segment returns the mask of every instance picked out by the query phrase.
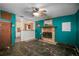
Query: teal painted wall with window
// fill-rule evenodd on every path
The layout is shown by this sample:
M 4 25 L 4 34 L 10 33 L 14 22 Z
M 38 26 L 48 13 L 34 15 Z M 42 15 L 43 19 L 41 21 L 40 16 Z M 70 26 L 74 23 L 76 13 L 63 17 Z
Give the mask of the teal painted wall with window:
M 12 16 L 11 20 L 5 20 L 7 19 L 0 18 L 0 20 L 2 20 L 6 22 L 11 22 L 12 24 L 12 30 L 11 28 L 12 32 L 11 30 L 12 34 L 12 40 L 11 38 L 12 43 L 12 46 L 14 46 L 16 37 L 16 30 L 15 32 L 16 28 L 16 15 L 11 13 L 12 15 Z M 0 10 L 0 14 L 1 16 L 1 11 L 3 10 Z
M 55 35 L 55 41 L 59 43 L 69 44 L 68 45 L 74 45 L 74 46 L 79 46 L 79 45 L 78 45 L 79 43 L 78 43 L 79 41 L 77 41 L 77 36 L 76 35 L 77 35 L 77 26 L 76 26 L 77 24 L 76 23 L 77 23 L 77 21 L 78 21 L 78 25 L 79 25 L 79 17 L 78 16 L 79 16 L 79 13 L 76 16 L 74 13 L 73 15 L 61 16 L 61 17 L 57 17 L 52 19 L 53 26 L 55 26 L 55 33 L 56 35 Z M 63 22 L 71 22 L 71 31 L 70 32 L 64 32 L 62 31 L 62 24 Z M 41 27 L 39 28 L 37 26 L 35 26 L 36 27 L 35 29 L 35 36 L 37 39 L 41 37 L 41 34 L 40 33 L 41 33 Z M 40 23 L 41 26 L 43 26 L 44 25 L 44 20 L 36 21 L 36 25 L 39 23 Z M 79 36 L 78 36 L 78 40 L 79 40 Z M 43 23 L 41 24 L 41 22 Z M 76 20 L 78 20 L 76 21 Z M 77 16 L 77 17 L 76 17 Z M 79 33 L 79 32 L 78 32 Z M 79 35 L 79 34 L 78 35 Z
M 56 28 L 55 29 L 55 33 L 56 35 L 55 36 L 56 42 L 67 44 L 72 45 L 76 45 L 75 41 L 76 43 L 76 19 L 75 21 L 76 17 L 73 15 L 67 15 L 69 16 L 65 16 L 54 18 L 53 18 L 52 22 L 53 20 L 53 24 Z M 70 32 L 68 31 L 62 31 L 62 23 L 65 22 L 71 22 L 71 31 Z

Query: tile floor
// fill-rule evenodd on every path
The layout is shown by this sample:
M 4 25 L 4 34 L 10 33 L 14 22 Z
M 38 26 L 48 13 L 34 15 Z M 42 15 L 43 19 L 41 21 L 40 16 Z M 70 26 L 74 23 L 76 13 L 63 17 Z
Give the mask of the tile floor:
M 0 50 L 0 55 L 3 56 L 71 56 L 75 55 L 74 50 L 73 52 L 73 48 L 62 45 L 59 44 L 55 45 L 42 42 L 34 40 L 33 41 L 25 42 L 17 42 L 13 48 L 8 49 L 4 50 L 6 49 Z

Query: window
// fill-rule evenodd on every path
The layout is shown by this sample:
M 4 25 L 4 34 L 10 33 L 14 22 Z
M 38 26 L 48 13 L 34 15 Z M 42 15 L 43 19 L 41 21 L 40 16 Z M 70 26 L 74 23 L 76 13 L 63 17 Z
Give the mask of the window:
M 62 31 L 71 31 L 71 22 L 63 22 L 62 25 Z

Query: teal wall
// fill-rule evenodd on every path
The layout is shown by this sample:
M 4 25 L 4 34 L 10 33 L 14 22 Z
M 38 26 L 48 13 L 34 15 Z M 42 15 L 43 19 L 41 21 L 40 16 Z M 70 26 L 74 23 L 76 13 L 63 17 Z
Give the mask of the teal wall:
M 16 30 L 15 32 L 16 28 L 16 15 L 14 14 L 12 14 L 12 19 L 11 20 L 7 20 L 2 18 L 0 18 L 0 20 L 4 20 L 3 21 L 12 23 L 12 25 L 15 25 L 13 26 L 12 27 L 12 41 L 11 39 L 12 43 L 12 46 L 14 46 L 16 37 Z M 3 10 L 0 10 L 0 14 L 1 16 L 1 11 Z
M 78 26 L 77 24 L 78 28 L 78 33 L 77 31 L 78 35 L 78 40 L 77 43 L 79 48 L 79 10 L 77 16 L 78 20 L 77 18 Z
M 52 19 L 53 26 L 55 27 L 55 40 L 56 42 L 61 43 L 68 44 L 69 45 L 79 46 L 79 45 L 78 45 L 79 43 L 78 43 L 79 41 L 79 32 L 78 30 L 78 42 L 77 40 L 77 22 L 78 20 L 78 24 L 79 26 L 79 16 L 78 18 L 79 14 L 78 12 L 76 16 L 76 14 L 64 16 L 58 17 Z M 65 22 L 71 22 L 71 31 L 69 32 L 63 32 L 62 29 L 62 23 Z M 41 37 L 41 33 L 40 35 L 41 31 L 41 27 L 34 26 L 36 27 L 35 30 L 35 36 L 37 39 Z M 41 21 L 36 21 L 36 25 L 37 24 L 39 23 L 42 27 L 44 24 L 44 20 L 39 20 Z M 41 22 L 42 22 L 42 23 L 41 24 Z M 79 27 L 78 27 L 78 28 L 79 28 Z
M 35 24 L 35 38 L 40 39 L 41 37 L 41 30 L 42 32 L 41 28 L 41 26 L 42 28 L 44 24 L 44 20 L 39 20 L 41 21 L 36 21 Z M 39 23 L 40 26 L 39 27 L 37 26 Z
M 14 14 L 12 14 L 12 21 L 11 19 L 12 23 L 12 46 L 14 46 L 16 38 L 16 15 Z
M 76 43 L 76 19 L 75 21 L 76 17 L 73 15 L 67 15 L 69 16 L 65 16 L 54 18 L 53 18 L 52 22 L 53 20 L 53 24 L 55 27 L 55 33 L 56 35 L 55 36 L 56 42 L 67 44 L 72 45 L 76 45 L 75 41 Z M 69 32 L 65 31 L 64 33 L 62 30 L 62 23 L 64 22 L 71 22 L 71 31 Z
M 76 43 L 79 48 L 79 9 L 75 15 L 76 15 L 76 24 L 77 22 L 76 27 L 77 25 L 76 29 L 77 27 L 77 31 L 76 34 L 77 32 L 76 37 L 77 37 L 76 40 L 77 38 Z

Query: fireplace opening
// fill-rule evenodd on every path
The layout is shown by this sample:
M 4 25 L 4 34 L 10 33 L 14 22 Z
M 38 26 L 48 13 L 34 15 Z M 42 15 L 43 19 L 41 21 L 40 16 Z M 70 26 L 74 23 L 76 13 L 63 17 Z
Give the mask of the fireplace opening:
M 44 38 L 52 38 L 52 32 L 43 32 L 43 34 L 42 34 Z

